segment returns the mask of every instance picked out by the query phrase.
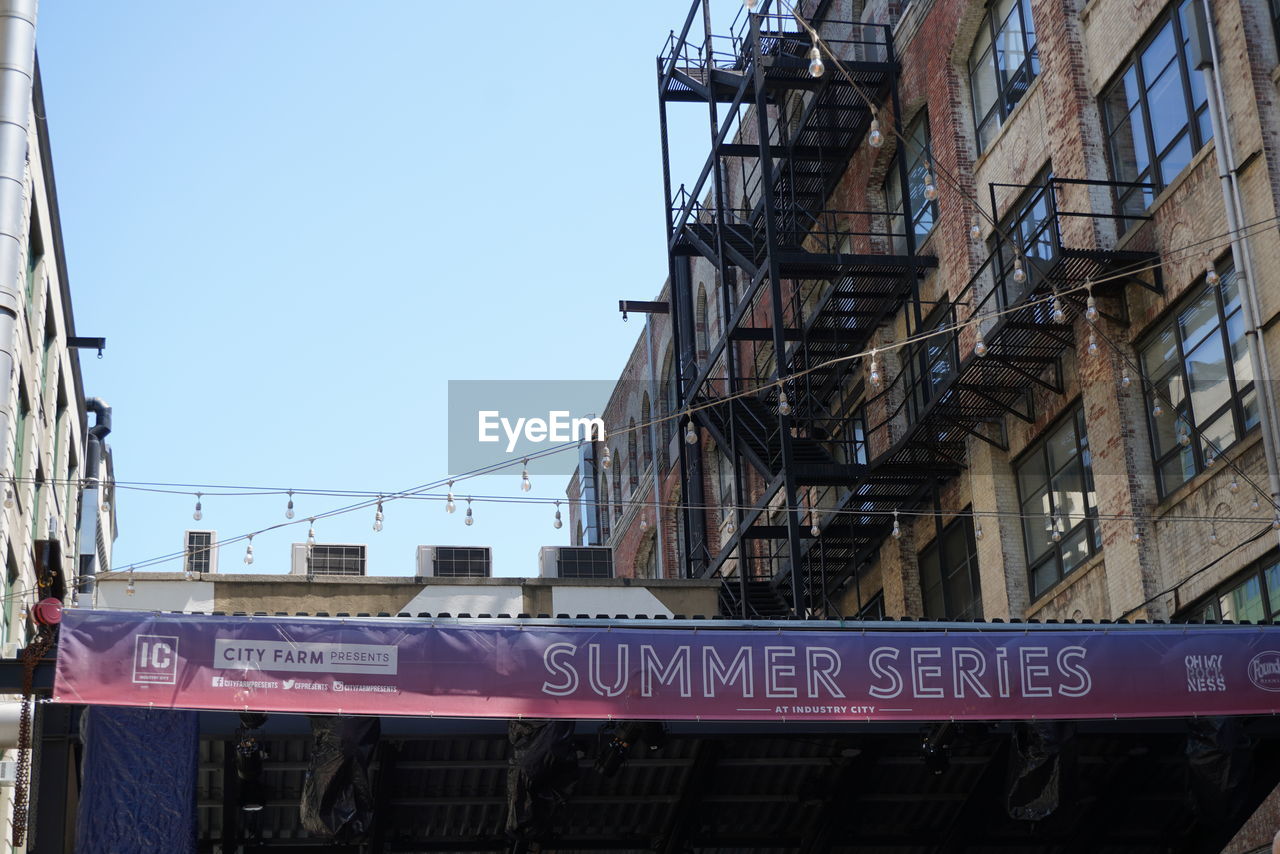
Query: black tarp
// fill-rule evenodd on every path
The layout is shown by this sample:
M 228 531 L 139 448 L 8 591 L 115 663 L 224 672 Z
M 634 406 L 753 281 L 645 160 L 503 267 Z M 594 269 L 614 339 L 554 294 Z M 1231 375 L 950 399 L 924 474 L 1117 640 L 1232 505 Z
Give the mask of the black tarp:
M 314 741 L 300 805 L 302 824 L 310 834 L 344 843 L 355 843 L 367 840 L 373 829 L 374 815 L 374 799 L 369 770 L 380 736 L 380 718 L 374 717 L 311 716 L 310 720 Z
M 508 727 L 508 736 L 512 749 L 508 778 L 508 796 L 507 835 L 515 840 L 538 841 L 546 839 L 552 832 L 555 813 L 558 806 L 566 801 L 579 776 L 577 751 L 574 742 L 574 721 L 511 720 Z

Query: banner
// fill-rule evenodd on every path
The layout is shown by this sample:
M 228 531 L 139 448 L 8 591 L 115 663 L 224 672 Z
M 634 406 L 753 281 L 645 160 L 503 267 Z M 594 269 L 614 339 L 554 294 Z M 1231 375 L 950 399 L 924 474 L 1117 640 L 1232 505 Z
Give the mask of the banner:
M 1171 627 L 1036 627 L 996 625 L 970 630 L 901 631 L 860 625 L 844 630 L 718 628 L 716 624 L 633 627 L 636 623 L 594 626 L 449 620 L 441 623 L 400 619 L 234 617 L 67 610 L 61 624 L 54 700 L 66 703 L 316 713 L 502 718 L 788 720 L 1070 719 L 1210 715 L 1274 714 L 1280 707 L 1280 628 L 1239 626 Z

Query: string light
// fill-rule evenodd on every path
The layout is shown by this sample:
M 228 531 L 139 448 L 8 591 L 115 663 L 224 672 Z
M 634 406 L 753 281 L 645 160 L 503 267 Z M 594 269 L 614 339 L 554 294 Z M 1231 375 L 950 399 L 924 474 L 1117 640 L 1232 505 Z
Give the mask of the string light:
M 754 11 L 757 5 L 758 0 L 744 0 L 743 4 L 748 11 Z
M 1136 544 L 1140 543 L 1141 539 L 1140 533 L 1135 523 L 1134 527 L 1131 533 L 1130 540 L 1131 543 Z
M 6 509 L 12 509 L 15 504 L 15 491 L 11 481 L 5 484 L 3 503 L 3 507 Z
M 194 580 L 195 576 L 194 572 L 188 567 L 188 568 L 184 570 L 184 577 L 186 581 L 190 581 Z
M 382 499 L 377 500 L 375 516 L 372 528 L 373 532 L 381 532 L 383 529 L 384 520 L 383 505 Z
M 790 415 L 792 410 L 788 399 L 784 389 L 779 393 L 778 404 L 778 413 L 784 416 Z
M 1092 292 L 1092 284 L 1089 284 L 1090 291 L 1086 301 L 1086 306 L 1085 317 L 1090 322 L 1096 322 L 1099 318 L 1099 313 L 1096 304 L 1096 300 Z
M 877 349 L 872 349 L 870 353 L 869 374 L 869 380 L 873 389 L 878 390 L 882 387 L 882 379 L 877 360 Z
M 825 71 L 825 67 L 821 57 L 820 49 L 815 45 L 809 51 L 809 57 L 810 61 L 808 70 L 811 77 L 816 78 L 822 77 Z
M 639 526 L 642 532 L 647 530 L 648 526 L 648 522 L 646 517 L 642 515 L 640 519 Z
M 1258 494 L 1255 492 L 1251 500 L 1250 507 L 1251 511 L 1258 511 L 1260 508 L 1260 500 Z
M 1131 379 L 1125 366 L 1121 377 L 1120 384 L 1123 389 L 1128 389 L 1131 384 Z
M 698 437 L 691 417 L 686 424 L 686 430 L 684 438 L 686 443 L 690 445 L 695 445 L 698 441 Z
M 531 489 L 531 484 L 528 471 L 528 459 L 526 458 L 523 462 L 523 466 L 521 476 L 521 491 L 528 493 Z
M 288 493 L 288 501 L 284 515 L 286 519 L 293 519 L 295 516 L 295 511 L 293 497 L 293 492 L 291 489 Z
M 1179 444 L 1185 447 L 1189 446 L 1191 441 L 1190 435 L 1183 424 L 1179 422 L 1176 438 Z
M 901 532 L 899 522 L 899 515 L 896 509 L 893 512 L 893 520 L 892 535 L 894 539 L 901 539 Z
M 467 499 L 467 508 L 464 521 L 465 525 L 470 526 L 474 525 L 474 519 L 471 504 L 472 500 L 469 496 Z
M 1023 267 L 1022 259 L 1020 257 L 1015 259 L 1012 277 L 1014 282 L 1018 284 L 1024 284 L 1027 278 L 1026 273 Z
M 984 535 L 982 527 L 980 521 L 975 521 L 975 527 L 974 534 L 975 540 L 981 541 Z
M 730 535 L 734 534 L 736 530 L 736 523 L 732 510 L 726 517 L 724 526 L 725 532 Z
M 981 326 L 975 326 L 975 336 L 974 353 L 979 357 L 985 356 L 987 352 L 987 346 L 985 342 Z
M 19 608 L 19 617 L 20 621 L 27 621 L 29 614 L 29 610 L 25 603 Z M 127 588 L 127 593 L 132 596 L 134 592 L 132 579 L 131 579 Z
M 1099 351 L 1099 347 L 1095 333 L 1091 330 L 1087 350 L 1090 356 L 1096 356 Z
M 1219 545 L 1219 539 L 1218 535 L 1216 531 L 1216 526 L 1211 525 L 1211 530 L 1209 536 L 1209 543 L 1215 545 Z
M 1152 408 L 1151 413 L 1153 417 L 1158 418 L 1163 414 L 1163 409 L 1161 403 L 1157 399 Z
M 878 119 L 872 119 L 867 140 L 869 146 L 874 149 L 879 149 L 884 146 L 885 139 L 883 134 L 880 129 Z
M 314 546 L 316 542 L 316 538 L 314 528 L 314 518 L 308 519 L 309 525 L 306 541 L 306 545 L 309 547 Z
M 1280 513 L 1276 513 L 1278 514 L 1273 518 L 1271 526 L 1273 530 L 1280 530 Z
M 252 540 L 253 542 L 253 535 L 251 534 L 247 536 L 248 541 L 246 546 L 246 550 L 243 561 L 246 565 L 252 565 L 254 562 L 254 554 Z
M 1206 283 L 1210 286 L 1217 286 L 1220 282 L 1220 277 L 1215 268 L 1211 263 L 1207 268 L 1205 277 Z
M 456 506 L 452 489 L 454 483 L 451 479 L 448 483 L 449 488 L 447 493 L 445 506 L 446 512 L 451 514 L 455 512 Z
M 192 516 L 193 520 L 197 521 L 201 521 L 203 516 L 201 498 L 203 493 L 197 492 L 196 495 L 196 501 L 194 510 Z
M 1240 486 L 1236 478 L 1234 476 L 1228 485 L 1228 491 L 1233 495 L 1239 493 Z
M 561 512 L 559 508 L 560 502 L 556 500 L 555 505 L 556 509 L 555 510 L 553 524 L 553 528 L 558 530 L 563 527 L 563 522 Z
M 817 538 L 819 537 L 821 532 L 819 526 L 815 520 L 810 528 L 810 533 L 812 537 Z
M 1050 537 L 1053 542 L 1056 543 L 1060 542 L 1062 538 L 1062 533 L 1060 529 L 1060 521 L 1056 515 L 1051 518 L 1050 526 L 1049 524 L 1048 528 L 1050 531 Z
M 126 587 L 126 595 L 133 596 L 136 592 L 136 587 L 133 575 L 133 567 L 130 566 L 128 580 Z
M 1205 448 L 1205 463 L 1206 467 L 1211 467 L 1215 465 L 1217 458 L 1212 448 Z
M 970 231 L 971 238 L 976 241 L 981 239 L 982 235 L 982 229 L 980 224 L 976 223 L 971 226 Z
M 1066 321 L 1066 315 L 1059 298 L 1055 295 L 1052 301 L 1051 315 L 1054 323 L 1063 325 Z
M 600 464 L 603 469 L 607 470 L 611 467 L 612 463 L 611 451 L 607 444 L 605 445 Z
M 939 191 L 933 177 L 931 169 L 926 175 L 926 179 L 923 190 L 923 194 L 926 200 L 931 201 L 936 201 L 939 196 Z

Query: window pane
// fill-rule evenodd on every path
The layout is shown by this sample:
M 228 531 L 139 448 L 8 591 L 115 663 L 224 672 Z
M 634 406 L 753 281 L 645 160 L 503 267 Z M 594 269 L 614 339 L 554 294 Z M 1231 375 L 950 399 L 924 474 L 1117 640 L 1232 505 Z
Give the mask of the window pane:
M 1244 331 L 1244 321 L 1242 312 L 1238 312 L 1229 318 L 1227 325 L 1228 338 L 1230 342 L 1232 363 L 1237 390 L 1249 384 L 1253 380 L 1252 365 L 1249 359 L 1247 341 Z
M 1161 157 L 1159 164 L 1159 170 L 1161 186 L 1166 186 L 1190 164 L 1193 153 L 1190 135 L 1185 133 L 1176 145 L 1168 152 Z
M 1061 544 L 1064 574 L 1068 574 L 1087 559 L 1091 552 L 1090 545 L 1087 538 L 1087 526 L 1081 526 L 1079 530 L 1064 539 Z
M 1031 506 L 1040 509 L 1034 497 L 1038 490 L 1042 490 L 1047 485 L 1048 477 L 1044 455 L 1038 452 L 1029 455 L 1027 459 L 1018 466 L 1018 474 L 1020 493 L 1023 498 L 1025 508 Z
M 1239 621 L 1244 620 L 1254 621 L 1266 618 L 1263 608 L 1261 585 L 1260 579 L 1255 574 L 1236 588 L 1218 598 L 1223 620 Z
M 1191 396 L 1192 412 L 1196 420 L 1209 417 L 1230 400 L 1230 387 L 1227 378 L 1226 358 L 1221 338 L 1215 335 L 1208 338 L 1187 357 L 1187 368 Z
M 1152 428 L 1152 438 L 1156 457 L 1162 457 L 1176 446 L 1177 428 L 1180 415 L 1185 408 L 1181 373 L 1174 372 L 1160 380 L 1152 381 L 1153 391 L 1148 395 L 1147 402 Z M 1154 415 L 1157 403 L 1160 407 L 1160 415 Z
M 1172 21 L 1168 21 L 1161 29 L 1154 39 L 1143 53 L 1141 62 L 1143 75 L 1150 89 L 1151 84 L 1159 75 L 1161 71 L 1175 59 L 1175 49 L 1173 27 Z
M 1218 322 L 1218 314 L 1216 297 L 1212 289 L 1206 289 L 1190 306 L 1179 313 L 1178 323 L 1184 344 L 1184 349 L 1191 350 L 1211 332 L 1216 330 Z
M 1273 619 L 1280 613 L 1280 563 L 1266 568 L 1264 573 L 1266 582 L 1270 614 Z
M 1238 439 L 1235 428 L 1235 421 L 1232 411 L 1229 409 L 1210 424 L 1201 427 L 1201 439 L 1204 449 L 1201 453 L 1207 453 L 1212 448 L 1215 455 L 1232 444 Z
M 1047 442 L 1050 470 L 1056 472 L 1060 470 L 1075 458 L 1077 451 L 1077 445 L 1074 421 L 1068 421 L 1051 435 Z
M 1143 350 L 1141 355 L 1143 372 L 1147 377 L 1155 377 L 1173 368 L 1178 362 L 1177 342 L 1172 323 L 1159 331 L 1154 338 Z
M 1164 151 L 1179 133 L 1186 129 L 1188 122 L 1188 116 L 1180 69 L 1176 63 L 1171 62 L 1157 78 L 1148 77 L 1148 114 L 1150 118 L 1154 143 L 1156 151 Z
M 1056 477 L 1053 484 L 1053 505 L 1065 529 L 1082 522 L 1086 515 L 1086 486 L 1083 470 L 1077 466 L 1072 466 L 1067 472 Z
M 1032 582 L 1033 596 L 1038 596 L 1050 588 L 1058 579 L 1056 560 L 1051 558 L 1045 562 L 1033 568 L 1032 573 Z
M 1191 478 L 1195 473 L 1195 463 L 1192 448 L 1189 446 L 1181 449 L 1178 454 L 1158 467 L 1157 472 L 1160 482 L 1160 491 L 1166 494 Z

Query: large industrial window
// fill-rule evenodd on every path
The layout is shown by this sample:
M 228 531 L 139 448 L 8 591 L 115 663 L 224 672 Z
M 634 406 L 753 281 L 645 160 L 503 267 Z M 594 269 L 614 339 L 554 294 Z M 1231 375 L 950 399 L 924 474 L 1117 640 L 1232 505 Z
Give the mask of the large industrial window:
M 1037 176 L 1001 219 L 999 227 L 992 239 L 999 277 L 999 306 L 1003 308 L 1018 302 L 1023 295 L 1037 287 L 1039 271 L 1048 267 L 1056 255 L 1055 223 L 1052 219 L 1052 170 L 1046 166 Z M 1015 262 L 1020 258 L 1026 261 L 1024 268 L 1027 277 L 1024 283 L 1018 284 L 1013 277 Z
M 1032 596 L 1039 596 L 1076 568 L 1101 547 L 1101 533 L 1097 521 L 1097 506 L 1090 453 L 1082 408 L 1077 407 L 1016 462 L 1016 471 L 1024 537 Z
M 1244 331 L 1244 322 L 1237 275 L 1230 266 L 1219 268 L 1217 285 L 1203 284 L 1188 295 L 1177 312 L 1147 337 L 1139 348 L 1158 489 L 1162 497 L 1205 469 L 1217 454 L 1243 437 L 1244 433 L 1259 422 L 1258 408 Z
M 925 198 L 925 186 L 932 180 L 936 182 L 936 175 L 931 179 L 932 154 L 927 112 L 922 111 L 906 128 L 904 141 L 897 154 L 898 158 L 905 158 L 910 192 L 911 222 L 917 248 L 930 233 L 937 216 L 937 202 Z M 885 185 L 886 210 L 889 214 L 889 229 L 895 254 L 907 254 L 905 208 L 897 157 L 888 170 Z
M 1188 619 L 1216 621 L 1220 620 L 1247 621 L 1270 620 L 1280 618 L 1280 555 L 1272 554 L 1220 586 L 1181 616 Z
M 953 324 L 953 314 L 950 305 L 938 305 L 921 326 L 920 334 L 933 333 L 909 350 L 905 360 L 905 366 L 910 386 L 909 415 L 912 421 L 917 420 L 932 401 L 941 394 L 946 385 L 955 374 L 959 360 L 958 349 L 955 336 L 946 332 Z
M 934 541 L 920 552 L 918 560 L 925 618 L 932 619 L 981 619 L 982 613 L 977 552 L 972 517 L 966 514 L 950 523 Z
M 1040 69 L 1030 0 L 996 0 L 983 20 L 968 61 L 969 84 L 973 105 L 979 153 L 986 148 L 1030 87 Z
M 1122 213 L 1141 213 L 1153 202 L 1153 193 L 1159 192 L 1190 164 L 1194 154 L 1213 137 L 1207 106 L 1207 97 L 1201 73 L 1190 67 L 1191 0 L 1184 0 L 1167 11 L 1156 24 L 1152 34 L 1142 41 L 1117 81 L 1102 95 L 1102 109 L 1113 175 L 1117 181 L 1150 184 L 1150 188 L 1118 188 L 1117 195 Z

